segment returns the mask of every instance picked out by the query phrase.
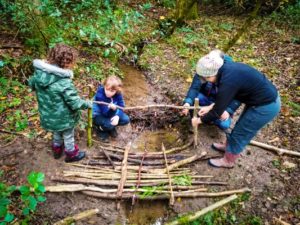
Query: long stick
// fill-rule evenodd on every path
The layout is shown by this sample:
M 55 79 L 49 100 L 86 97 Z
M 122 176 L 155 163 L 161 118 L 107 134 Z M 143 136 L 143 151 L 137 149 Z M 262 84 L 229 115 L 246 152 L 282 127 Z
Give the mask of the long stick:
M 88 186 L 81 184 L 70 184 L 66 185 L 48 186 L 44 187 L 46 188 L 46 192 L 58 193 L 59 192 L 71 192 L 86 191 L 90 191 L 104 193 L 110 193 L 114 194 L 118 191 L 117 190 L 116 188 L 101 188 L 93 186 Z M 187 190 L 190 192 L 200 192 L 207 191 L 207 188 L 205 188 L 197 186 L 174 186 L 176 190 Z M 136 190 L 131 188 L 126 188 L 128 189 L 123 189 L 123 192 L 148 192 L 149 190 L 145 188 L 137 188 Z M 158 193 L 170 193 L 169 191 L 165 190 L 167 187 L 161 187 L 162 190 L 153 190 L 153 192 Z M 186 193 L 188 192 L 183 192 Z
M 100 186 L 119 186 L 119 181 L 112 180 L 106 179 L 108 180 L 100 180 L 85 178 L 62 178 L 58 177 L 56 178 L 52 178 L 51 180 L 59 182 L 69 183 L 84 184 L 90 184 Z M 168 180 L 164 180 L 160 179 L 162 180 L 150 181 L 145 181 L 141 180 L 140 186 L 154 186 L 158 185 L 165 184 L 169 181 Z M 202 184 L 211 185 L 227 185 L 227 183 L 225 182 L 211 181 L 192 181 L 192 185 L 198 185 Z M 136 181 L 137 180 L 129 180 L 131 181 L 127 181 L 124 185 L 124 187 L 132 187 Z
M 73 216 L 68 217 L 62 220 L 55 223 L 53 224 L 56 225 L 68 225 L 77 221 L 81 220 L 85 218 L 90 217 L 98 213 L 100 211 L 97 209 L 90 209 L 92 210 L 88 210 L 80 213 Z
M 244 189 L 233 190 L 220 192 L 202 192 L 188 193 L 182 192 L 174 193 L 174 197 L 190 198 L 201 197 L 218 197 L 241 193 L 250 192 L 250 189 L 246 188 L 242 188 Z M 84 191 L 81 193 L 83 193 L 90 196 L 102 198 L 115 199 L 117 198 L 116 194 L 99 193 L 90 191 Z M 162 194 L 160 195 L 143 197 L 137 196 L 137 198 L 145 200 L 150 200 L 161 199 L 159 200 L 165 199 L 169 199 L 169 194 Z M 122 196 L 123 199 L 129 199 L 131 198 L 131 194 L 124 193 Z
M 157 105 L 153 105 L 139 106 L 125 107 L 115 106 L 118 108 L 122 110 L 132 110 L 141 109 L 158 108 L 166 108 L 183 109 L 194 109 L 194 107 L 179 106 L 171 105 L 167 105 L 159 104 Z M 99 101 L 93 101 L 93 103 L 105 105 L 109 105 L 110 104 L 105 102 Z
M 169 170 L 167 158 L 165 151 L 165 148 L 163 142 L 162 145 L 162 150 L 164 154 L 165 162 L 166 170 L 168 177 L 169 183 L 169 187 L 171 195 L 170 198 L 169 203 L 170 205 L 174 205 L 175 199 L 174 200 L 174 195 L 172 185 L 172 181 Z
M 87 134 L 87 146 L 90 147 L 92 146 L 92 110 L 90 107 L 88 110 L 88 117 Z M 89 99 L 92 99 L 93 97 L 93 87 L 90 85 L 88 85 L 89 91 Z
M 198 126 L 195 126 L 194 129 L 194 147 L 195 149 L 198 145 Z M 198 112 L 197 108 L 199 108 L 199 100 L 200 99 L 196 98 L 195 99 L 194 105 L 193 118 L 197 118 L 197 110 Z
M 197 219 L 201 216 L 220 207 L 238 198 L 236 194 L 234 194 L 232 195 L 205 208 L 191 215 L 185 215 L 184 218 L 186 222 L 191 222 Z M 180 218 L 172 222 L 164 224 L 167 225 L 176 225 L 180 224 Z
M 273 146 L 263 143 L 252 140 L 250 143 L 252 145 L 260 147 L 264 149 L 265 149 L 277 152 L 279 155 L 283 155 L 283 154 L 295 156 L 300 157 L 300 152 L 293 151 L 280 148 Z

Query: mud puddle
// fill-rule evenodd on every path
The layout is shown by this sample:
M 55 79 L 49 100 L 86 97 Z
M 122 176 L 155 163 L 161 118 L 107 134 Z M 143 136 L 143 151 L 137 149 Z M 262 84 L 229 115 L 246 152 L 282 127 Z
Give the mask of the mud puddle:
M 124 87 L 124 98 L 127 106 L 158 104 L 157 102 L 162 102 L 166 98 L 153 89 L 148 83 L 143 73 L 134 68 L 134 67 L 123 64 L 119 66 L 126 76 L 123 81 Z M 126 224 L 135 225 L 158 225 L 163 224 L 167 216 L 168 206 L 168 201 L 139 201 L 132 205 L 130 200 L 124 204 L 125 210 Z M 184 144 L 181 138 L 180 132 L 177 128 L 171 127 L 167 129 L 150 129 L 145 128 L 140 132 L 132 131 L 137 133 L 132 139 L 132 150 L 143 152 L 145 149 L 153 151 L 161 151 L 162 142 L 166 148 L 170 148 Z

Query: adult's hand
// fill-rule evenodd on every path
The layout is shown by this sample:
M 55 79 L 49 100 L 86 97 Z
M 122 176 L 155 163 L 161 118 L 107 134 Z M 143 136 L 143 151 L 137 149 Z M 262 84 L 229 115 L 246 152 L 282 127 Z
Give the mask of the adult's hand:
M 187 116 L 189 111 L 189 109 L 185 108 L 187 109 L 183 109 L 181 112 L 181 114 Z M 182 106 L 186 107 L 190 107 L 190 104 L 188 103 L 186 103 Z
M 208 106 L 205 106 L 201 107 L 198 113 L 199 116 L 202 116 L 206 114 L 213 108 L 214 104 L 214 103 Z
M 202 123 L 201 118 L 197 117 L 193 117 L 192 120 L 192 126 L 195 127 Z
M 111 118 L 111 125 L 115 126 L 118 125 L 119 121 L 119 116 L 117 115 Z

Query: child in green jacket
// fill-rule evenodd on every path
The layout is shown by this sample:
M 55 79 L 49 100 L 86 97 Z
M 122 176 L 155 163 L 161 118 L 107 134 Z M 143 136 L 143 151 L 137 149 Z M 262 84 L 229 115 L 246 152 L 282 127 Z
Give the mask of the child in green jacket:
M 64 149 L 66 155 L 65 162 L 72 162 L 82 160 L 85 156 L 85 152 L 80 151 L 74 140 L 74 129 L 80 118 L 80 110 L 90 108 L 92 107 L 92 103 L 88 101 L 83 100 L 79 97 L 76 89 L 72 82 L 73 73 L 71 69 L 76 61 L 77 55 L 76 50 L 63 44 L 58 44 L 53 48 L 51 50 L 46 61 L 36 59 L 32 62 L 35 70 L 34 75 L 30 78 L 29 83 L 30 87 L 36 92 L 41 125 L 44 129 L 53 133 L 53 139 L 52 148 L 55 160 L 61 157 Z

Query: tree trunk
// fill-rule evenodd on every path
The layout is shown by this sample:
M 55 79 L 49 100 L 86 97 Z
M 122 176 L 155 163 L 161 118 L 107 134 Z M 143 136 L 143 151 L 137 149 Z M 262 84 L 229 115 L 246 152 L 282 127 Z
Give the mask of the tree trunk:
M 257 0 L 256 3 L 256 5 L 254 9 L 250 15 L 245 22 L 243 26 L 239 29 L 235 35 L 227 44 L 223 49 L 224 52 L 226 53 L 238 40 L 246 31 L 246 30 L 250 30 L 250 26 L 253 19 L 256 18 L 257 15 L 260 9 L 262 4 L 262 0 Z
M 175 12 L 173 17 L 172 18 L 168 18 L 160 21 L 159 25 L 159 29 L 164 33 L 165 37 L 172 35 L 176 28 L 183 25 L 185 20 L 198 18 L 198 7 L 197 0 L 177 0 Z
M 198 10 L 197 1 L 195 0 L 177 0 L 176 6 L 175 17 L 176 20 L 180 20 L 187 19 L 187 20 L 192 19 L 197 19 L 198 17 Z

